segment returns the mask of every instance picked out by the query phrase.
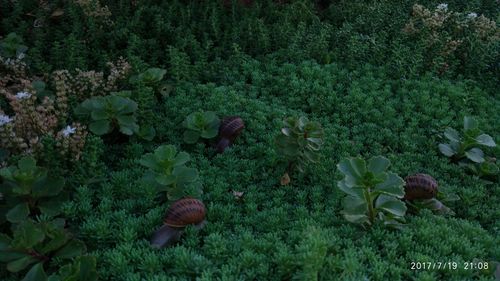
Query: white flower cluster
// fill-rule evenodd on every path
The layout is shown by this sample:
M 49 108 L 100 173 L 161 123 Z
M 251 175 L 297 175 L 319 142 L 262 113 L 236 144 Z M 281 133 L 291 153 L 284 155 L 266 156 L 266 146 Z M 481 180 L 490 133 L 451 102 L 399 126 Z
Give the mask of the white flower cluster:
M 438 10 L 443 11 L 447 11 L 448 9 L 448 4 L 444 3 L 442 3 L 438 5 L 437 8 Z
M 64 129 L 63 128 L 62 133 L 65 137 L 69 137 L 68 136 L 75 133 L 76 129 L 77 128 L 72 127 L 69 125 Z
M 472 12 L 468 14 L 467 17 L 469 19 L 473 19 L 477 17 L 478 16 L 477 13 Z
M 4 126 L 3 125 L 11 122 L 12 120 L 9 116 L 1 114 L 0 115 L 0 126 Z
M 31 97 L 31 94 L 27 92 L 18 92 L 15 96 L 16 99 L 19 100 Z

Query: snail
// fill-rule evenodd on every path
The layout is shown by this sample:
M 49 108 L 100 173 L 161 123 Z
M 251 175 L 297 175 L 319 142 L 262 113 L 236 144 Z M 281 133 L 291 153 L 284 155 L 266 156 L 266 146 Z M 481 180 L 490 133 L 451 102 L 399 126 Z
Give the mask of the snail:
M 405 178 L 405 194 L 404 199 L 408 200 L 423 199 L 429 199 L 434 198 L 437 194 L 438 190 L 438 186 L 437 182 L 434 178 L 427 174 L 415 174 Z
M 172 244 L 179 240 L 184 231 L 185 227 L 188 225 L 195 225 L 195 228 L 200 229 L 204 226 L 206 222 L 205 220 L 206 210 L 204 204 L 199 200 L 192 198 L 185 198 L 176 201 L 171 205 L 167 211 L 164 221 L 164 225 L 156 231 L 151 239 L 151 245 L 155 248 L 162 248 Z
M 216 152 L 221 153 L 234 142 L 234 141 L 241 133 L 245 126 L 244 122 L 240 117 L 236 116 L 229 116 L 231 117 L 226 117 L 222 119 L 219 129 L 219 139 L 216 146 Z

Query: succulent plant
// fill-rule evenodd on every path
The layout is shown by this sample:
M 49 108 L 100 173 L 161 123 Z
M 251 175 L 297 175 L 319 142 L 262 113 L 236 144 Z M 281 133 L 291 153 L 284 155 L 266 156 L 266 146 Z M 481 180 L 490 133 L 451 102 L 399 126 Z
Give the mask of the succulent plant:
M 115 128 L 119 128 L 120 132 L 126 135 L 131 135 L 139 131 L 139 127 L 136 123 L 136 118 L 135 113 L 137 109 L 137 104 L 131 99 L 118 95 L 110 95 L 103 97 L 95 97 L 88 99 L 83 102 L 75 109 L 75 113 L 82 118 L 90 118 L 90 123 L 89 128 L 95 135 L 103 135 L 111 132 Z
M 439 144 L 439 148 L 442 154 L 456 161 L 466 158 L 475 163 L 481 163 L 485 161 L 483 152 L 479 147 L 483 146 L 486 147 L 495 147 L 496 144 L 491 136 L 483 133 L 479 130 L 477 121 L 473 118 L 465 116 L 464 119 L 463 135 L 461 136 L 459 132 L 452 128 L 446 128 L 444 135 L 450 142 L 446 144 Z
M 367 164 L 362 158 L 350 158 L 341 160 L 337 167 L 339 171 L 345 175 L 344 179 L 337 183 L 338 188 L 347 194 L 343 201 L 344 210 L 342 212 L 344 218 L 350 222 L 361 224 L 365 226 L 372 226 L 376 221 L 380 221 L 389 227 L 401 228 L 407 208 L 402 199 L 405 193 L 403 188 L 404 182 L 396 173 L 385 172 L 390 164 L 389 160 L 381 156 L 371 157 Z
M 8 34 L 5 38 L 0 41 L 0 56 L 7 58 L 10 58 L 22 56 L 27 51 L 28 47 L 24 45 L 23 44 L 23 38 L 13 32 Z
M 0 234 L 0 261 L 7 263 L 7 270 L 11 272 L 20 272 L 31 266 L 30 270 L 26 274 L 23 280 L 30 281 L 61 280 L 83 280 L 92 281 L 97 280 L 97 276 L 95 266 L 95 258 L 86 256 L 82 256 L 86 251 L 86 246 L 82 241 L 75 239 L 71 233 L 64 229 L 65 221 L 62 219 L 56 219 L 51 221 L 34 222 L 30 220 L 26 220 L 14 226 L 12 238 L 5 234 Z M 62 267 L 58 273 L 55 272 L 48 277 L 45 269 L 50 268 L 54 258 L 59 266 L 62 262 L 70 262 Z
M 147 153 L 140 159 L 139 163 L 149 169 L 144 178 L 145 182 L 155 185 L 159 192 L 166 192 L 169 200 L 176 200 L 187 195 L 194 196 L 198 196 L 201 194 L 202 190 L 201 184 L 197 181 L 198 177 L 198 171 L 193 168 L 189 168 L 185 165 L 190 159 L 189 153 L 184 152 L 177 153 L 176 148 L 172 145 L 162 145 L 155 150 L 154 153 Z
M 156 68 L 149 68 L 144 72 L 130 78 L 130 82 L 132 83 L 136 83 L 138 82 L 154 88 L 162 81 L 166 73 L 166 69 Z
M 281 130 L 281 134 L 276 137 L 275 143 L 279 152 L 288 160 L 288 167 L 285 174 L 286 175 L 296 168 L 301 172 L 303 172 L 305 167 L 308 163 L 315 163 L 319 161 L 319 151 L 323 143 L 323 137 L 324 133 L 320 124 L 316 122 L 311 122 L 305 117 L 295 118 L 297 117 L 289 117 L 284 120 L 284 126 Z
M 200 137 L 206 139 L 210 139 L 216 137 L 218 132 L 220 121 L 214 112 L 194 112 L 187 116 L 182 125 L 187 129 L 184 133 L 184 141 L 189 144 L 196 143 Z
M 67 200 L 67 194 L 62 191 L 65 183 L 63 178 L 49 177 L 46 169 L 37 166 L 35 160 L 31 157 L 26 156 L 20 159 L 17 165 L 4 168 L 0 170 L 0 176 L 3 180 L 3 184 L 0 185 L 1 190 L 5 197 L 6 205 L 9 210 L 0 221 L 7 220 L 12 223 L 19 223 L 27 219 L 29 215 L 36 215 L 41 214 L 49 216 L 57 216 L 60 212 L 61 203 Z

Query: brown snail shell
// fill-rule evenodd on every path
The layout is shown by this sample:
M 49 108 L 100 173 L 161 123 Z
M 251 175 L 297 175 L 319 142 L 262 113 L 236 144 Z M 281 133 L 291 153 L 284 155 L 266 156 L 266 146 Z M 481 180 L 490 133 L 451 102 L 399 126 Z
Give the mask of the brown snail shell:
M 205 222 L 206 209 L 203 203 L 199 200 L 192 198 L 185 198 L 176 201 L 171 205 L 167 211 L 164 221 L 164 225 L 154 233 L 151 241 L 151 245 L 156 248 L 161 248 L 174 243 L 180 239 L 184 229 L 188 225 L 195 225 L 196 229 L 200 229 L 204 226 Z
M 219 129 L 219 139 L 216 148 L 217 152 L 220 153 L 224 152 L 224 150 L 232 144 L 236 138 L 240 135 L 242 131 L 245 127 L 245 125 L 243 121 L 240 117 L 236 116 L 230 116 L 228 117 L 224 117 L 221 122 Z
M 405 194 L 404 199 L 408 200 L 423 199 L 429 199 L 433 198 L 437 195 L 438 189 L 438 183 L 434 178 L 427 174 L 423 174 L 419 173 L 419 174 L 412 175 L 405 178 Z

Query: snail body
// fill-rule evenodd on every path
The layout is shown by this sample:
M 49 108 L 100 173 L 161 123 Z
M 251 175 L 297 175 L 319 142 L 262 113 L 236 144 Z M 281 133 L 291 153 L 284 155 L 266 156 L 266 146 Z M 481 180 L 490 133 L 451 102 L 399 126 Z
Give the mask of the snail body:
M 245 127 L 245 125 L 243 121 L 240 117 L 236 116 L 230 116 L 222 119 L 219 129 L 219 139 L 216 146 L 216 151 L 221 154 L 228 147 L 229 147 L 240 134 Z
M 163 226 L 154 233 L 151 239 L 151 245 L 156 248 L 162 248 L 172 244 L 179 240 L 184 231 L 185 227 L 189 225 L 195 225 L 195 228 L 200 229 L 204 226 L 205 222 L 206 209 L 203 203 L 199 200 L 191 198 L 185 198 L 176 201 L 170 206 L 165 217 Z
M 438 183 L 434 178 L 427 174 L 423 174 L 418 174 L 412 175 L 405 178 L 405 194 L 404 199 L 408 200 L 423 199 L 430 199 L 434 198 L 437 194 L 438 190 Z

